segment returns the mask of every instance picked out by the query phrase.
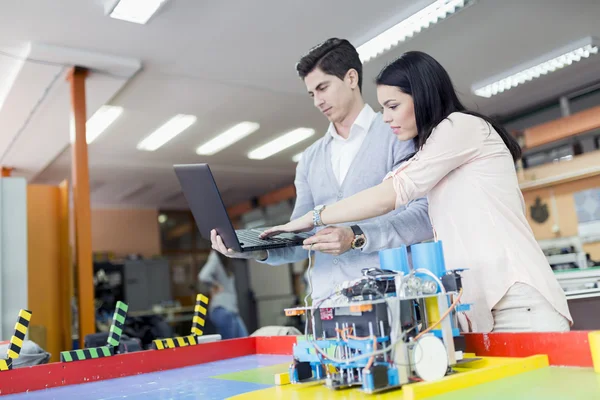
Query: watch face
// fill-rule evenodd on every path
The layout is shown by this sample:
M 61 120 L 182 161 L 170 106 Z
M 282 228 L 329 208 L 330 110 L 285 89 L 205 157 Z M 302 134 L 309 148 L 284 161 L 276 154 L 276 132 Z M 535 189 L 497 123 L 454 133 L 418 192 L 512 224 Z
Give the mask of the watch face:
M 363 246 L 365 243 L 365 239 L 360 237 L 355 240 L 354 245 L 355 248 L 359 248 Z

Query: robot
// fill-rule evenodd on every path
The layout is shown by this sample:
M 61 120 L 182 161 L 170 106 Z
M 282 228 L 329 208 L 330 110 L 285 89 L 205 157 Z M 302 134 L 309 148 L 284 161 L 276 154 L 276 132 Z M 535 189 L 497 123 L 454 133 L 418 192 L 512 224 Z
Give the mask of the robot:
M 362 278 L 344 284 L 328 298 L 318 302 L 311 307 L 299 307 L 284 310 L 287 316 L 305 315 L 306 323 L 305 335 L 298 338 L 293 350 L 293 361 L 289 368 L 291 384 L 321 381 L 331 390 L 356 387 L 369 394 L 395 389 L 413 382 L 438 380 L 453 372 L 452 367 L 464 361 L 462 352 L 455 351 L 454 337 L 459 336 L 457 313 L 469 310 L 469 304 L 459 304 L 462 293 L 461 270 L 446 271 L 443 258 L 442 243 L 438 241 L 410 246 L 413 269 L 409 268 L 407 247 L 380 252 L 380 268 L 367 268 L 362 270 Z

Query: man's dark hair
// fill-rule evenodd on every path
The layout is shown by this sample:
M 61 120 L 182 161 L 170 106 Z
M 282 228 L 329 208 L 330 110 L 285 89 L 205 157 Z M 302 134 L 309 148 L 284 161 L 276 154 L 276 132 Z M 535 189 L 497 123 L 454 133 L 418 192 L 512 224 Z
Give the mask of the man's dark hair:
M 327 74 L 335 76 L 342 80 L 350 69 L 356 70 L 358 75 L 358 86 L 362 93 L 362 63 L 355 47 L 346 39 L 331 38 L 314 47 L 305 55 L 300 60 L 296 65 L 296 69 L 301 79 L 304 79 L 311 72 L 318 68 Z

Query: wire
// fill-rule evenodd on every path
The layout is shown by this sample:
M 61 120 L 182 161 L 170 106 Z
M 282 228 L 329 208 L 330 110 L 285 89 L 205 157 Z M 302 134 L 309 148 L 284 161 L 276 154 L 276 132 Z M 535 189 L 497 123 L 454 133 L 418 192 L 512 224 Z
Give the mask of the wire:
M 340 364 L 345 364 L 368 358 L 370 359 L 367 365 L 372 365 L 377 355 L 386 355 L 389 351 L 392 355 L 392 362 L 395 348 L 400 342 L 403 342 L 406 335 L 416 328 L 416 326 L 402 333 L 400 328 L 399 335 L 393 343 L 390 339 L 390 345 L 377 350 L 375 346 L 373 351 L 368 353 L 364 353 L 360 355 L 344 359 L 330 356 L 331 355 L 326 354 L 314 340 L 307 339 L 309 342 L 322 357 Z M 348 338 L 360 340 L 368 340 L 374 338 L 375 345 L 376 347 L 376 336 L 363 337 L 347 336 Z M 389 301 L 378 289 L 375 289 L 376 293 L 381 296 L 382 296 L 388 307 L 388 312 L 391 313 Z M 393 326 L 392 313 L 389 317 L 390 321 L 390 326 Z M 330 297 L 333 293 L 331 295 L 321 301 L 317 307 Z M 416 347 L 421 345 L 415 340 Z M 342 329 L 345 332 L 348 328 Z M 405 364 L 397 364 L 402 366 Z M 342 335 L 343 340 L 345 335 Z
M 453 303 L 439 319 L 438 321 L 417 335 L 414 340 L 418 340 L 422 336 L 430 331 L 442 322 L 450 313 L 451 311 L 455 309 L 458 304 L 463 292 L 463 289 L 461 288 L 457 297 L 454 301 Z
M 308 265 L 307 270 L 308 280 L 309 290 L 304 299 L 304 304 L 307 309 L 308 307 L 308 298 L 313 295 L 312 274 L 312 260 L 311 256 L 312 248 L 315 244 L 311 244 L 309 249 L 308 252 Z
M 345 364 L 372 357 L 380 355 L 384 355 L 397 346 L 401 341 L 396 341 L 395 343 L 378 350 L 374 351 L 370 353 L 365 353 L 360 355 L 345 359 L 340 359 L 329 355 L 324 352 L 314 341 L 310 341 L 316 351 L 320 353 L 323 357 L 340 364 Z M 416 340 L 415 343 L 416 347 L 421 345 Z M 395 364 L 402 366 L 407 364 Z M 417 361 L 414 362 L 417 363 Z
M 390 330 L 390 344 L 392 344 L 391 331 L 394 325 L 393 320 L 393 314 L 391 310 L 391 305 L 385 295 L 379 291 L 375 285 L 374 290 L 385 302 L 387 307 L 388 315 Z M 369 360 L 365 368 L 369 369 L 373 364 L 375 360 L 375 354 Z M 377 340 L 375 336 L 374 341 L 374 345 L 373 350 L 375 351 L 377 348 Z M 364 286 L 362 291 L 366 290 Z M 391 348 L 393 349 L 396 347 L 394 346 Z M 383 332 L 380 333 L 383 335 Z M 400 327 L 400 320 L 399 325 Z
M 312 277 L 312 260 L 311 256 L 312 248 L 315 244 L 311 244 L 308 253 L 308 258 L 307 277 L 309 288 L 309 290 L 304 298 L 304 302 L 305 308 L 308 309 L 308 298 L 312 296 L 313 292 Z M 305 316 L 306 314 L 305 323 L 305 337 L 307 337 L 308 333 L 309 315 L 307 310 Z M 312 311 L 311 314 L 312 316 Z M 314 331 L 313 334 L 314 336 Z
M 385 355 L 390 351 L 393 363 L 395 349 L 398 344 L 404 341 L 405 336 L 416 328 L 416 325 L 407 331 L 403 331 L 399 328 L 399 335 L 393 343 L 390 336 L 390 345 L 380 348 L 382 349 L 376 350 L 377 344 L 377 338 L 375 335 L 367 337 L 358 337 L 351 335 L 346 336 L 345 332 L 348 328 L 342 329 L 341 335 L 344 342 L 348 338 L 356 340 L 365 340 L 374 339 L 374 344 L 373 351 L 344 359 L 329 355 L 320 348 L 314 339 L 314 331 L 312 339 L 308 339 L 309 310 L 308 303 L 308 297 L 312 295 L 313 291 L 312 278 L 312 260 L 311 256 L 313 244 L 311 245 L 308 252 L 309 263 L 307 269 L 309 291 L 305 297 L 304 303 L 307 310 L 305 324 L 305 337 L 309 342 L 322 357 L 340 364 L 344 364 L 368 358 L 367 368 L 371 367 L 377 355 Z M 453 303 L 437 322 L 418 334 L 412 341 L 416 346 L 420 346 L 418 339 L 441 323 L 441 321 L 449 315 L 451 311 L 455 309 L 462 295 L 462 287 Z M 442 293 L 446 294 L 445 288 L 439 279 L 427 269 L 417 269 L 412 273 L 423 273 L 433 278 L 440 287 Z M 390 327 L 394 326 L 389 299 L 375 287 L 374 291 L 385 301 L 388 308 Z M 334 295 L 335 291 L 328 296 L 321 300 L 317 305 L 313 304 L 310 308 L 310 316 L 314 315 L 314 310 L 320 307 L 323 303 Z M 337 355 L 337 348 L 334 354 Z
M 317 305 L 313 304 L 310 308 L 308 305 L 308 298 L 312 296 L 314 290 L 312 282 L 312 260 L 311 256 L 312 248 L 315 244 L 311 244 L 308 253 L 308 257 L 309 263 L 307 269 L 307 278 L 309 287 L 309 291 L 306 295 L 304 299 L 304 304 L 306 309 L 305 328 L 305 337 L 309 336 L 308 335 L 309 313 L 310 312 L 311 317 L 314 313 L 313 309 L 318 309 L 322 304 L 336 294 L 336 291 L 332 292 L 326 297 L 320 300 Z M 314 331 L 313 334 L 314 337 Z

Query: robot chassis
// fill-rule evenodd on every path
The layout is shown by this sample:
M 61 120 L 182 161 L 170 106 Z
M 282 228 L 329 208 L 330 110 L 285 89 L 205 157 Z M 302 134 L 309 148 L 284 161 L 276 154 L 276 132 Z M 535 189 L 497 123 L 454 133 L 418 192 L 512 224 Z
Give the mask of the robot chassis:
M 322 301 L 311 307 L 290 308 L 285 310 L 287 316 L 306 315 L 306 335 L 298 338 L 293 350 L 293 362 L 289 368 L 290 383 L 294 384 L 321 381 L 330 389 L 361 387 L 363 392 L 370 394 L 394 389 L 413 382 L 438 380 L 453 372 L 452 367 L 461 362 L 472 361 L 463 359 L 462 352 L 455 351 L 454 338 L 459 335 L 456 313 L 469 310 L 469 304 L 458 304 L 462 293 L 461 270 L 444 271 L 442 276 L 437 277 L 428 270 L 416 269 L 407 273 L 371 268 L 363 270 L 363 278 L 346 284 L 337 294 L 343 299 L 343 303 Z

